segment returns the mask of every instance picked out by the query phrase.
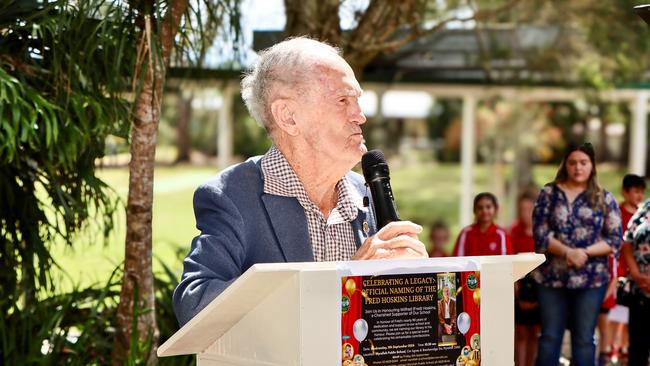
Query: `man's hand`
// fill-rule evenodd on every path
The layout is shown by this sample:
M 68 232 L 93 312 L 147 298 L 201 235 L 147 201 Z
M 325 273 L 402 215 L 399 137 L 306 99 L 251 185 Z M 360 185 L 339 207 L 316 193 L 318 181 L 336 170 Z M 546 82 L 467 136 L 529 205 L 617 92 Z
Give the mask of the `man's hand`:
M 418 234 L 422 231 L 422 227 L 409 221 L 398 221 L 389 223 L 381 229 L 374 235 L 368 238 L 358 250 L 352 258 L 354 260 L 381 259 L 420 258 L 428 258 L 425 246 L 422 242 L 417 239 Z
M 451 334 L 452 332 L 452 326 L 448 324 L 444 324 L 444 326 L 446 334 Z

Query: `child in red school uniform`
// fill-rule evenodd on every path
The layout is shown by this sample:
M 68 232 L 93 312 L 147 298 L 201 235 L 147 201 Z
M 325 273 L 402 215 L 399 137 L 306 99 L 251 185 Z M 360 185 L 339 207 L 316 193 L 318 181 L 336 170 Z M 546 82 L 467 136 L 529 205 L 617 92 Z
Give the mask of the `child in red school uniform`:
M 447 257 L 448 255 L 446 249 L 448 243 L 450 238 L 449 228 L 443 221 L 437 220 L 431 224 L 430 229 L 430 233 L 431 249 L 428 251 L 429 257 Z
M 488 192 L 484 192 L 478 194 L 474 199 L 473 210 L 475 219 L 475 223 L 462 229 L 456 241 L 453 253 L 454 256 L 474 256 L 497 255 L 504 255 L 513 253 L 512 247 L 509 236 L 504 229 L 498 226 L 494 223 L 498 210 L 498 202 L 496 196 Z
M 529 275 L 516 283 L 515 300 L 515 366 L 533 366 L 537 351 L 537 340 L 540 330 L 540 320 L 539 305 L 537 301 L 537 284 Z M 537 191 L 529 190 L 522 193 L 519 197 L 517 203 L 517 220 L 510 229 L 510 235 L 512 240 L 514 253 L 535 252 L 535 245 L 533 235 L 533 219 L 532 215 L 537 195 Z
M 599 318 L 599 332 L 602 329 L 603 338 L 601 342 L 601 363 L 605 363 L 610 360 L 616 360 L 627 358 L 628 338 L 628 332 L 627 327 L 629 310 L 626 306 L 615 304 L 615 300 L 613 294 L 605 299 L 601 308 L 601 314 Z M 632 174 L 628 174 L 624 176 L 622 184 L 622 192 L 623 200 L 619 205 L 621 213 L 621 220 L 623 233 L 625 233 L 629 221 L 636 211 L 639 204 L 643 201 L 646 187 L 646 182 L 642 177 Z M 614 293 L 617 278 L 627 276 L 628 269 L 622 257 L 616 260 L 610 255 L 610 268 L 617 270 L 612 272 L 613 283 L 612 290 Z M 603 308 L 609 310 L 603 315 Z M 602 316 L 606 319 L 601 320 Z

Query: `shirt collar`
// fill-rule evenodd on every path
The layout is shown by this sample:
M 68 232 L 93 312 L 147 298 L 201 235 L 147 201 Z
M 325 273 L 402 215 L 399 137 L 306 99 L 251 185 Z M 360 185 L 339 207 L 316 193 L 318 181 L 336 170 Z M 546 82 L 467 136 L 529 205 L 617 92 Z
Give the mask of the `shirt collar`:
M 310 200 L 301 181 L 281 151 L 274 144 L 261 159 L 261 166 L 264 179 L 264 193 L 288 197 L 295 197 L 303 207 L 305 209 L 318 210 L 317 206 Z M 354 188 L 349 180 L 347 176 L 343 176 L 336 184 L 336 189 L 338 193 L 337 202 L 335 208 L 345 221 L 352 221 L 357 217 L 358 209 L 363 209 L 363 205 L 362 198 Z
M 481 232 L 479 225 L 476 223 L 473 224 L 473 225 L 477 233 L 482 234 L 488 234 L 495 233 L 497 229 L 497 228 L 496 224 L 492 223 L 485 231 L 486 232 Z

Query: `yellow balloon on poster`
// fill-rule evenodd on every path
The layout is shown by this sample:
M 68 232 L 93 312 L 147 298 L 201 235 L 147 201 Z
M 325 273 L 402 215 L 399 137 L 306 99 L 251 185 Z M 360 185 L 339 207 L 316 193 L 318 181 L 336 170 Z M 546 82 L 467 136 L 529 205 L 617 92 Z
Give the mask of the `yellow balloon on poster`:
M 352 297 L 353 294 L 356 290 L 356 284 L 354 280 L 352 279 L 348 279 L 345 284 L 345 288 L 349 296 Z
M 347 277 L 343 276 L 345 277 L 341 277 L 341 282 L 342 280 L 341 285 L 344 286 L 345 286 L 347 279 Z
M 473 293 L 473 299 L 476 305 L 479 306 L 480 306 L 480 289 L 478 288 L 476 288 Z

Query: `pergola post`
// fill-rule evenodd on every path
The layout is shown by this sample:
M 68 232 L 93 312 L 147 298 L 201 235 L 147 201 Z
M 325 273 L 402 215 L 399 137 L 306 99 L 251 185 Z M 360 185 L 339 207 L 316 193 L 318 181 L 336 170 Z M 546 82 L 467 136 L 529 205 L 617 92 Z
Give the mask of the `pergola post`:
M 629 161 L 629 172 L 637 175 L 644 176 L 645 172 L 647 155 L 647 136 L 648 114 L 648 104 L 650 93 L 647 91 L 639 91 L 633 101 L 632 110 L 632 120 L 630 134 Z
M 475 126 L 476 96 L 466 94 L 463 98 L 462 119 L 461 148 L 461 178 L 460 201 L 460 223 L 461 227 L 469 225 L 472 221 L 473 179 L 476 153 Z
M 219 115 L 217 137 L 217 151 L 218 167 L 220 170 L 229 166 L 232 161 L 233 149 L 233 99 L 236 89 L 231 82 L 227 81 L 221 91 L 222 97 L 222 105 L 219 111 Z

